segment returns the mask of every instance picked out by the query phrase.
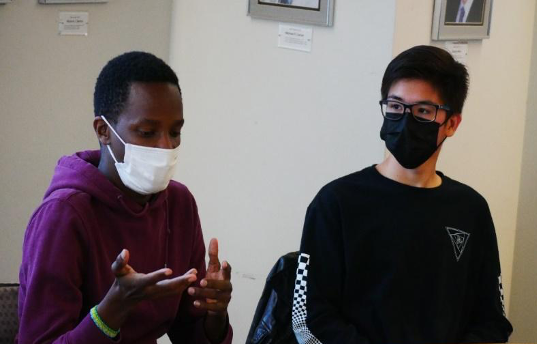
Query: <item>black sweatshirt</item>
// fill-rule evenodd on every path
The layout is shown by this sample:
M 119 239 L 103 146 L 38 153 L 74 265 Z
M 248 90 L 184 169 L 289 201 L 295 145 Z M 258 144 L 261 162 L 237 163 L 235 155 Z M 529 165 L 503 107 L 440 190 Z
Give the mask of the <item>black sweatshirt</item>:
M 505 316 L 498 249 L 493 222 L 486 200 L 473 189 L 438 172 L 443 182 L 437 188 L 418 188 L 402 184 L 384 177 L 373 166 L 334 181 L 322 188 L 308 208 L 301 244 L 302 263 L 298 270 L 293 313 L 293 325 L 298 340 L 303 342 L 352 343 L 371 342 L 375 343 L 506 342 L 513 328 Z

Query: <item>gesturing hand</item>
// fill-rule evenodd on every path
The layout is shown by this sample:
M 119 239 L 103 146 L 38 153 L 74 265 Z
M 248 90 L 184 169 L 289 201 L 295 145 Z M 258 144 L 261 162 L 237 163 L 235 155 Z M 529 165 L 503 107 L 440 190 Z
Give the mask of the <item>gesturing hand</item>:
M 197 270 L 191 269 L 183 275 L 171 279 L 167 279 L 172 275 L 172 270 L 168 268 L 164 268 L 147 274 L 138 273 L 128 264 L 130 255 L 128 250 L 124 249 L 112 264 L 111 268 L 115 277 L 115 281 L 105 297 L 98 307 L 98 312 L 100 316 L 106 324 L 114 329 L 119 329 L 121 325 L 127 317 L 129 311 L 139 302 L 146 299 L 155 299 L 163 297 L 175 295 L 179 296 L 193 282 L 197 280 Z
M 168 268 L 164 268 L 147 274 L 137 273 L 128 263 L 130 255 L 128 250 L 124 249 L 117 258 L 112 265 L 112 271 L 116 277 L 116 283 L 120 289 L 124 294 L 124 298 L 136 302 L 145 299 L 154 299 L 174 295 L 179 295 L 193 282 L 197 280 L 197 270 L 191 269 L 183 275 L 170 279 L 166 279 L 172 275 L 172 270 Z
M 221 265 L 218 256 L 218 241 L 214 237 L 210 242 L 208 251 L 209 257 L 209 261 L 205 278 L 201 280 L 200 284 L 201 288 L 191 287 L 187 290 L 189 294 L 197 298 L 194 303 L 195 306 L 207 310 L 209 315 L 226 316 L 228 305 L 231 299 L 232 285 L 230 281 L 231 275 L 231 267 L 226 260 Z

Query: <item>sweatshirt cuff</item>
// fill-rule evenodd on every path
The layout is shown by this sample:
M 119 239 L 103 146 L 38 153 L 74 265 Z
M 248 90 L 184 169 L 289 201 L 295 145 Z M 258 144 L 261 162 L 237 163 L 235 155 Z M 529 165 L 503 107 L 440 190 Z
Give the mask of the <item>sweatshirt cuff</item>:
M 196 323 L 195 330 L 195 335 L 192 343 L 198 343 L 211 344 L 211 341 L 207 338 L 205 330 L 204 319 L 206 318 L 202 318 Z M 227 320 L 227 331 L 226 335 L 223 339 L 219 344 L 231 344 L 233 336 L 233 330 L 229 322 L 229 314 Z
M 88 313 L 85 318 L 81 321 L 77 327 L 70 332 L 68 338 L 70 343 L 91 343 L 96 344 L 115 343 L 119 343 L 121 340 L 121 333 L 114 340 L 105 335 L 95 324 L 91 318 L 90 314 Z

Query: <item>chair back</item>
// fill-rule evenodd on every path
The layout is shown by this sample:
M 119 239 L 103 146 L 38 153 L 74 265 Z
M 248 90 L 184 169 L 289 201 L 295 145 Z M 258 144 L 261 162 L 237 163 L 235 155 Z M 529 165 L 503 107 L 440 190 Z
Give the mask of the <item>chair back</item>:
M 18 314 L 18 296 L 19 284 L 0 284 L 0 343 L 15 343 L 15 338 L 17 334 L 19 325 Z

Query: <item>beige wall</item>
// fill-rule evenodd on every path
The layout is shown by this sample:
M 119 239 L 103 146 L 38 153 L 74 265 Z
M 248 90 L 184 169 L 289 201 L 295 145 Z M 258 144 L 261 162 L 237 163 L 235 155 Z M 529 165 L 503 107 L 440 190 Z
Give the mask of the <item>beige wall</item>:
M 487 199 L 494 219 L 499 245 L 503 275 L 504 289 L 507 307 L 510 300 L 514 245 L 517 222 L 524 128 L 526 113 L 530 64 L 534 28 L 535 0 L 508 1 L 498 0 L 493 3 L 491 37 L 487 40 L 470 42 L 467 63 L 470 75 L 470 91 L 463 113 L 463 120 L 459 129 L 455 136 L 445 142 L 438 169 L 450 176 L 473 187 Z M 433 8 L 433 1 L 414 0 L 398 0 L 394 41 L 394 55 L 411 46 L 419 44 L 432 44 L 443 47 L 445 43 L 431 41 L 431 27 Z M 523 292 L 526 302 L 537 306 L 534 290 Z
M 146 50 L 167 59 L 169 52 L 169 42 L 171 1 L 112 0 L 105 4 L 79 5 L 39 5 L 36 0 L 16 0 L 0 7 L 0 158 L 0 214 L 2 239 L 0 243 L 0 282 L 18 281 L 18 268 L 20 263 L 23 234 L 31 214 L 40 201 L 49 182 L 55 165 L 60 156 L 80 150 L 99 148 L 92 129 L 93 109 L 93 87 L 99 71 L 110 58 L 128 50 Z M 58 11 L 89 11 L 89 35 L 85 37 L 58 36 Z
M 537 329 L 536 325 L 537 315 L 537 191 L 537 99 L 537 50 L 537 21 L 534 29 L 533 46 L 532 50 L 530 80 L 528 91 L 527 113 L 524 137 L 524 145 L 523 149 L 521 182 L 513 270 L 511 301 L 511 310 L 510 315 L 512 322 L 517 326 L 511 341 L 518 343 L 537 343 Z

